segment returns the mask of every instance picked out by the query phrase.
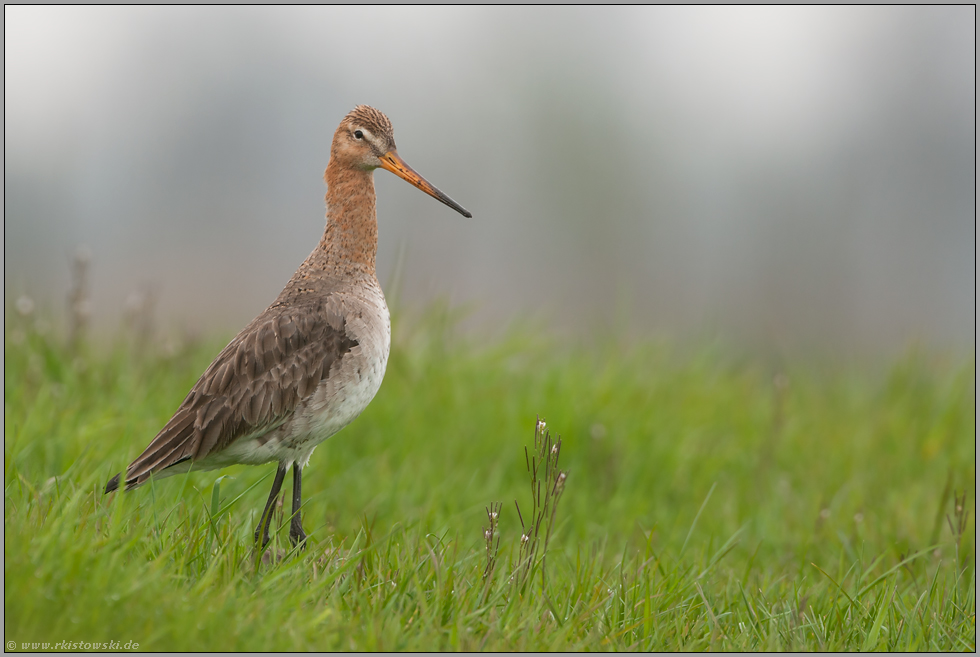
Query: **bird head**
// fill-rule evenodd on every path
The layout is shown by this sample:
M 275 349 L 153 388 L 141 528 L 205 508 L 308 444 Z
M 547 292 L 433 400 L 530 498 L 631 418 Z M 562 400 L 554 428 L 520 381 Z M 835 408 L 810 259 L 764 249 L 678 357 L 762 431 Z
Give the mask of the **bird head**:
M 346 168 L 370 171 L 379 168 L 386 169 L 467 217 L 473 216 L 469 212 L 426 180 L 406 163 L 398 154 L 393 135 L 392 125 L 387 116 L 377 109 L 364 105 L 359 105 L 343 119 L 334 136 L 330 157 Z

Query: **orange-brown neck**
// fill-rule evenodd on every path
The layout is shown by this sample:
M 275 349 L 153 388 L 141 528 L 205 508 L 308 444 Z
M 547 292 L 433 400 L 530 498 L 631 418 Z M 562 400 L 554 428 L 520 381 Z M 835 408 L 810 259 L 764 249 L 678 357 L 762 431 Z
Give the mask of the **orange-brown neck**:
M 378 234 L 376 214 L 376 198 L 372 171 L 344 168 L 332 157 L 323 176 L 327 185 L 326 204 L 326 228 L 315 255 L 318 263 L 326 269 L 326 273 L 345 277 L 374 276 Z

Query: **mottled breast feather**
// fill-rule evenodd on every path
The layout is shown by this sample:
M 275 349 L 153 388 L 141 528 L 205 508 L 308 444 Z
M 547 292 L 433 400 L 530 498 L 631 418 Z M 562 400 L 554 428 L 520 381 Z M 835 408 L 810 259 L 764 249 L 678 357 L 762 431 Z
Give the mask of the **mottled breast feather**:
M 199 460 L 242 437 L 261 435 L 279 426 L 289 419 L 300 402 L 311 394 L 345 354 L 358 345 L 358 341 L 348 333 L 344 317 L 334 303 L 328 301 L 307 305 L 273 305 L 255 319 L 227 345 L 193 387 L 175 414 L 138 459 L 131 464 L 126 475 L 127 488 L 140 485 L 153 473 L 189 459 Z

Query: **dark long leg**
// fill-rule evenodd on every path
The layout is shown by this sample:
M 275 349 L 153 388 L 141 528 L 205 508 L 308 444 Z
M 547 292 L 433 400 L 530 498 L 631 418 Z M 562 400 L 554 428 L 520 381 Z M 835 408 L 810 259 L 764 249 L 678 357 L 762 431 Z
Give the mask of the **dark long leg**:
M 269 526 L 271 521 L 272 509 L 281 489 L 286 471 L 286 464 L 280 463 L 277 470 L 270 495 L 266 504 L 258 526 L 255 532 L 255 540 L 257 544 L 261 535 L 262 539 L 261 547 L 264 547 L 269 541 Z
M 307 537 L 303 530 L 300 512 L 302 495 L 301 488 L 302 467 L 297 463 L 293 463 L 293 486 L 292 513 L 290 529 L 290 538 L 294 546 L 302 543 L 305 549 L 305 541 Z

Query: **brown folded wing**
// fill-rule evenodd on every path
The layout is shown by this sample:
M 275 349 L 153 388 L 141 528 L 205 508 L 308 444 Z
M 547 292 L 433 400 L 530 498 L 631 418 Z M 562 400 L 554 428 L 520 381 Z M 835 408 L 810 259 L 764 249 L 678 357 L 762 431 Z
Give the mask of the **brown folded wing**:
M 273 306 L 260 315 L 226 346 L 193 387 L 174 415 L 145 450 L 126 470 L 126 488 L 141 485 L 153 473 L 187 460 L 198 460 L 221 450 L 243 436 L 257 436 L 276 428 L 288 419 L 301 401 L 313 393 L 321 381 L 329 376 L 332 367 L 359 342 L 347 333 L 343 315 L 328 303 L 313 307 Z M 118 475 L 107 486 L 107 492 L 118 488 Z

